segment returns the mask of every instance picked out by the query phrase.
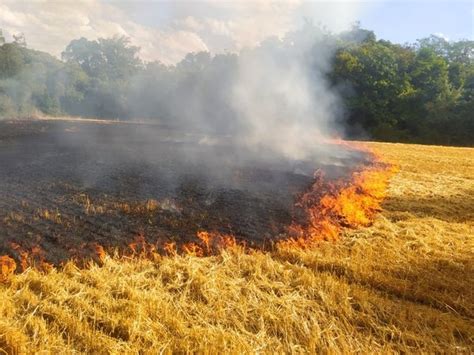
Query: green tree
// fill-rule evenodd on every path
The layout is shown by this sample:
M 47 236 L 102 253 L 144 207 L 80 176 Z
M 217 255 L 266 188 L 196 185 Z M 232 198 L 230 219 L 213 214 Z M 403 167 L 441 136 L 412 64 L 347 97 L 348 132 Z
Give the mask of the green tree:
M 5 43 L 0 46 L 0 78 L 8 78 L 12 77 L 16 75 L 21 71 L 24 66 L 24 59 L 21 50 L 17 44 L 13 43 Z
M 413 67 L 410 73 L 412 84 L 416 87 L 418 94 L 424 103 L 433 102 L 443 97 L 449 96 L 450 88 L 448 72 L 448 63 L 442 56 L 437 55 L 435 51 L 429 48 L 421 48 L 417 53 Z
M 89 76 L 98 78 L 104 80 L 125 80 L 129 78 L 141 68 L 142 63 L 138 56 L 139 48 L 130 44 L 130 40 L 126 37 L 119 37 L 117 36 L 112 38 L 95 40 L 91 41 L 84 38 L 71 41 L 62 54 L 62 59 L 70 63 L 78 63 Z
M 400 114 L 400 105 L 405 104 L 405 100 L 413 95 L 413 89 L 406 74 L 406 68 L 412 57 L 403 48 L 384 41 L 367 41 L 360 44 L 351 44 L 338 51 L 335 58 L 333 77 L 337 84 L 350 89 L 345 91 L 344 95 L 346 104 L 350 114 L 349 122 L 351 126 L 364 128 L 375 134 L 379 131 L 384 130 L 392 133 L 399 125 L 403 119 Z

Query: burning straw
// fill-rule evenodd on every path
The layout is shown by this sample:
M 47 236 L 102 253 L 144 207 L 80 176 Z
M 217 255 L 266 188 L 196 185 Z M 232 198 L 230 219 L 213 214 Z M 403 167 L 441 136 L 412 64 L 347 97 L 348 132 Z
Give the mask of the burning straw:
M 390 178 L 396 170 L 395 166 L 383 162 L 382 158 L 358 143 L 339 141 L 330 142 L 336 144 L 343 144 L 354 150 L 363 150 L 371 155 L 371 164 L 361 166 L 353 172 L 350 180 L 326 181 L 324 173 L 320 171 L 316 171 L 314 182 L 307 192 L 301 196 L 296 204 L 296 208 L 301 208 L 307 216 L 307 222 L 303 224 L 294 222 L 288 227 L 288 237 L 271 244 L 269 249 L 275 248 L 308 248 L 317 246 L 321 241 L 333 241 L 338 240 L 343 229 L 369 226 L 373 221 L 376 214 L 381 208 L 381 203 L 385 197 Z M 137 235 L 125 250 L 107 250 L 101 245 L 94 242 L 82 250 L 89 250 L 91 255 L 87 258 L 83 253 L 73 261 L 81 265 L 88 265 L 92 262 L 102 264 L 109 255 L 113 255 L 123 258 L 144 258 L 157 261 L 163 256 L 172 257 L 179 254 L 192 255 L 201 257 L 219 254 L 223 250 L 235 248 L 245 251 L 256 248 L 251 248 L 234 236 L 213 231 L 206 231 L 202 230 L 197 232 L 196 241 L 187 243 L 178 244 L 172 240 L 159 244 L 148 243 L 144 234 Z M 47 272 L 52 269 L 52 265 L 48 263 L 41 248 L 36 246 L 27 251 L 16 244 L 12 247 L 17 253 L 18 261 L 6 255 L 0 257 L 0 281 L 4 281 L 17 270 L 23 271 L 31 267 Z

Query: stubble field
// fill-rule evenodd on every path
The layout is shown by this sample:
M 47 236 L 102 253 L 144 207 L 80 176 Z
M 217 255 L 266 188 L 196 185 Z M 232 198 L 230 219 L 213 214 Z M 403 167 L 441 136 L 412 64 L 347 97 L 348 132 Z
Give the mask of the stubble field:
M 78 268 L 71 263 L 46 273 L 31 269 L 11 277 L 0 285 L 0 349 L 7 353 L 39 352 L 54 353 L 89 353 L 226 352 L 388 352 L 413 351 L 470 353 L 474 351 L 474 149 L 395 144 L 369 143 L 370 147 L 399 167 L 399 172 L 392 177 L 387 197 L 382 210 L 371 227 L 344 230 L 341 241 L 321 243 L 318 248 L 244 252 L 240 247 L 229 248 L 215 256 L 201 257 L 190 255 L 162 256 L 152 259 L 106 257 L 103 265 Z

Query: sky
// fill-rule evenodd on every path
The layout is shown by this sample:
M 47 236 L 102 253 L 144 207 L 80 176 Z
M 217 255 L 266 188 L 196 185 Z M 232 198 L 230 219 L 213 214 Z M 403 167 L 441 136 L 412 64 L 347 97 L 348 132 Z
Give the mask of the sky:
M 95 0 L 0 0 L 0 27 L 9 40 L 13 34 L 24 33 L 29 48 L 46 51 L 58 57 L 71 40 L 82 37 L 92 39 L 122 35 L 130 37 L 133 44 L 141 47 L 140 56 L 146 60 L 159 60 L 167 64 L 174 64 L 183 58 L 188 52 L 207 51 L 218 53 L 229 51 L 235 52 L 245 47 L 254 46 L 269 36 L 283 37 L 285 33 L 299 27 L 306 18 L 324 26 L 331 31 L 336 32 L 348 29 L 356 21 L 360 21 L 362 27 L 373 30 L 377 37 L 400 43 L 413 42 L 434 33 L 449 40 L 473 39 L 474 25 L 473 1 L 407 0 L 369 0 L 364 2 L 353 0 L 318 1 L 290 0 L 275 2 L 271 0 L 237 0 L 229 1 L 209 0 L 205 1 L 189 0 L 141 0 L 137 1 Z
M 448 40 L 470 39 L 474 40 L 474 1 L 444 1 L 435 0 L 431 1 L 389 1 L 377 3 L 372 3 L 365 13 L 361 14 L 360 20 L 362 26 L 372 30 L 376 33 L 377 37 L 389 40 L 398 43 L 413 42 L 417 39 L 426 37 L 430 34 L 435 34 L 443 37 Z

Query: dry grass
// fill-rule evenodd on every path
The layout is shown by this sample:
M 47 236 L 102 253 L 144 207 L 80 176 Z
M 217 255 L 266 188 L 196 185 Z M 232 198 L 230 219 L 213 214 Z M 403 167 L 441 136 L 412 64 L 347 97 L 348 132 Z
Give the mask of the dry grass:
M 244 254 L 239 249 L 229 250 L 218 256 L 203 258 L 188 256 L 165 257 L 158 261 L 106 259 L 104 266 L 80 270 L 69 264 L 62 270 L 45 275 L 33 270 L 12 277 L 8 283 L 0 286 L 0 345 L 7 353 L 44 351 L 51 353 L 91 352 L 96 353 L 138 353 L 142 348 L 150 352 L 269 352 L 429 352 L 474 353 L 474 149 L 450 148 L 392 144 L 371 144 L 387 158 L 398 162 L 401 171 L 393 178 L 384 210 L 370 228 L 345 231 L 343 241 L 324 244 L 316 250 L 282 250 L 271 253 Z

